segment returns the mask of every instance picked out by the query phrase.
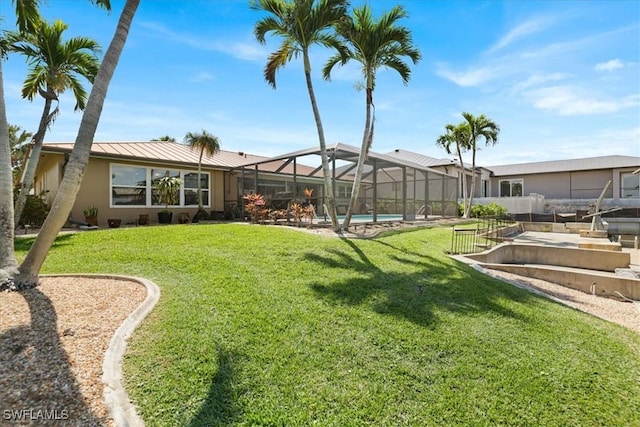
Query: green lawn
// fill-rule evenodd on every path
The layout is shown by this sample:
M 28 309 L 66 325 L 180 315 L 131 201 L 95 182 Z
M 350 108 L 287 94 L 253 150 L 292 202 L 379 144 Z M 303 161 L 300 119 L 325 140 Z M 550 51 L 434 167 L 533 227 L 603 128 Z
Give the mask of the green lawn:
M 445 256 L 451 241 L 451 228 L 424 229 L 367 240 L 345 240 L 307 234 L 285 228 L 228 224 L 151 227 L 105 230 L 60 237 L 44 266 L 43 273 L 99 272 L 144 276 L 161 286 L 162 300 L 130 341 L 125 362 L 126 387 L 148 426 L 283 425 L 355 426 L 360 425 L 392 426 L 493 425 L 596 426 L 640 425 L 640 336 L 625 329 L 526 292 L 483 275 Z M 16 246 L 21 257 L 30 240 L 18 240 Z

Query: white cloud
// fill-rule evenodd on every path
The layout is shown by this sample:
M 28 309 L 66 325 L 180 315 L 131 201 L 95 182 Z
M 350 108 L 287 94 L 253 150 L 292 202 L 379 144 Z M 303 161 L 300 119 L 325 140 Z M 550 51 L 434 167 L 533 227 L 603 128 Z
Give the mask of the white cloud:
M 197 82 L 210 81 L 215 79 L 214 75 L 208 72 L 204 71 L 199 73 L 192 78 L 191 81 Z
M 228 54 L 237 59 L 252 61 L 263 62 L 268 55 L 266 49 L 257 43 L 241 42 L 236 41 L 232 42 L 216 39 L 209 39 L 195 36 L 185 33 L 178 33 L 170 29 L 163 24 L 147 21 L 140 25 L 147 30 L 147 34 L 179 43 L 201 50 L 215 51 Z
M 458 72 L 451 71 L 446 65 L 438 64 L 436 71 L 437 75 L 451 81 L 460 86 L 465 87 L 479 86 L 489 81 L 499 77 L 500 71 L 497 67 L 479 67 L 468 71 Z
M 621 37 L 628 37 L 624 34 L 629 33 L 636 34 L 638 29 L 638 24 L 632 25 L 598 33 L 590 34 L 583 37 L 565 41 L 556 42 L 527 51 L 523 51 L 519 56 L 523 59 L 532 59 L 536 58 L 540 60 L 547 57 L 557 55 L 565 56 L 572 52 L 588 51 L 597 46 L 604 46 L 613 43 Z
M 618 59 L 614 59 L 607 62 L 601 63 L 596 64 L 595 69 L 597 71 L 612 71 L 616 69 L 623 68 L 624 64 Z
M 535 87 L 547 82 L 564 80 L 571 77 L 571 74 L 565 73 L 555 72 L 557 73 L 541 74 L 534 74 L 529 77 L 524 81 L 516 83 L 512 88 L 512 93 L 518 93 L 525 90 Z
M 556 112 L 561 115 L 569 116 L 601 114 L 614 113 L 627 108 L 637 107 L 640 103 L 640 95 L 634 95 L 616 99 L 597 99 L 597 97 L 591 94 L 583 93 L 579 90 L 573 87 L 567 86 L 551 86 L 549 87 L 536 89 L 528 91 L 524 94 L 526 98 L 530 100 L 534 107 L 543 110 L 548 110 Z
M 548 27 L 552 23 L 553 19 L 537 17 L 539 18 L 533 18 L 520 24 L 511 30 L 489 49 L 489 52 L 494 52 L 503 48 L 525 37 L 538 32 Z

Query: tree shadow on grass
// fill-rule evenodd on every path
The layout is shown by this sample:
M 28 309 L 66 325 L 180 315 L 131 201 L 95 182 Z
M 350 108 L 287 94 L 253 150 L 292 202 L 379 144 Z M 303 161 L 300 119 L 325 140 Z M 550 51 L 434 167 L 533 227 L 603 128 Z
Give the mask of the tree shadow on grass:
M 196 415 L 191 420 L 188 425 L 191 427 L 234 425 L 239 422 L 243 414 L 243 411 L 238 402 L 239 398 L 238 393 L 232 386 L 234 374 L 234 359 L 237 359 L 237 354 L 222 348 L 218 348 L 218 365 L 216 373 L 211 380 L 211 384 L 207 398 Z
M 25 252 L 29 250 L 35 241 L 36 237 L 25 237 L 15 236 L 14 243 L 14 250 L 18 252 L 23 251 Z M 73 234 L 59 234 L 56 238 L 54 242 L 52 247 L 63 246 L 69 244 Z
M 24 425 L 25 419 L 29 425 L 35 424 L 71 426 L 97 426 L 104 425 L 104 420 L 96 417 L 84 401 L 73 373 L 66 353 L 60 341 L 57 329 L 57 316 L 51 300 L 37 288 L 20 291 L 29 307 L 31 322 L 30 326 L 22 325 L 10 329 L 0 334 L 0 365 L 3 369 L 0 373 L 0 408 L 3 414 L 3 425 Z
M 307 261 L 319 264 L 327 268 L 340 269 L 357 273 L 359 277 L 347 279 L 333 283 L 317 282 L 310 285 L 317 295 L 330 302 L 354 306 L 359 305 L 369 305 L 373 311 L 405 319 L 422 326 L 434 327 L 438 321 L 437 312 L 443 310 L 472 313 L 493 312 L 501 316 L 527 321 L 522 315 L 506 307 L 501 300 L 506 297 L 510 300 L 523 302 L 534 297 L 481 274 L 465 264 L 456 261 L 451 264 L 423 254 L 408 254 L 402 251 L 388 255 L 386 262 L 373 263 L 363 248 L 351 241 L 345 239 L 346 250 L 328 250 L 326 256 L 307 252 L 304 257 Z M 384 265 L 405 264 L 409 267 L 402 272 L 386 270 Z

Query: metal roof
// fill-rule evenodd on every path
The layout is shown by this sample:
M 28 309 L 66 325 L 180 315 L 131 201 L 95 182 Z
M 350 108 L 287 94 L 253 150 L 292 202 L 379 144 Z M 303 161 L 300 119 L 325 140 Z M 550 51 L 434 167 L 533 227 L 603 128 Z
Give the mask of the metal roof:
M 485 167 L 492 172 L 493 176 L 526 175 L 532 174 L 562 172 L 619 168 L 636 167 L 640 166 L 640 157 L 612 155 L 613 156 L 605 156 L 586 158 L 526 163 Z
M 91 156 L 126 160 L 156 162 L 187 165 L 197 165 L 199 160 L 199 152 L 183 144 L 161 141 L 148 142 L 96 142 L 92 144 Z M 640 167 L 640 157 L 615 155 L 587 158 L 526 163 L 485 167 L 492 172 L 493 176 L 501 176 L 619 168 Z M 241 152 L 222 150 L 212 156 L 203 156 L 202 163 L 204 167 L 224 169 L 235 169 L 259 165 L 260 171 L 288 174 L 293 174 L 292 158 L 321 155 L 318 146 L 273 157 L 267 157 Z M 384 168 L 404 166 L 439 174 L 443 173 L 429 167 L 454 164 L 451 159 L 438 159 L 404 150 L 396 150 L 386 154 L 369 152 L 367 164 L 371 165 L 375 159 L 378 168 Z M 338 143 L 327 147 L 330 159 L 354 163 L 358 161 L 359 147 Z M 296 174 L 317 177 L 322 177 L 319 159 L 316 166 L 296 164 Z M 42 150 L 53 152 L 71 152 L 74 143 L 45 143 Z M 339 171 L 349 173 L 354 168 L 342 166 Z
M 380 169 L 405 166 L 422 171 L 426 171 L 441 175 L 447 175 L 439 171 L 432 169 L 425 165 L 414 162 L 410 160 L 392 156 L 387 154 L 382 154 L 370 151 L 367 157 L 366 165 L 373 165 L 374 160 L 376 163 L 376 167 Z M 337 161 L 348 162 L 356 164 L 359 156 L 360 148 L 351 145 L 338 143 L 327 147 L 327 151 L 330 161 L 335 159 Z M 267 160 L 255 162 L 252 164 L 263 164 L 275 160 L 287 160 L 293 158 L 308 156 L 320 156 L 320 148 L 314 147 L 284 154 Z M 342 166 L 336 171 L 348 172 L 354 168 L 348 166 Z M 311 176 L 318 176 L 320 164 Z
M 446 158 L 440 158 L 440 159 L 420 154 L 415 152 L 399 149 L 395 149 L 395 150 L 385 154 L 392 157 L 397 158 L 424 165 L 430 167 L 442 166 L 446 166 L 458 163 L 455 160 Z
M 90 156 L 116 159 L 168 163 L 186 165 L 197 165 L 199 161 L 199 151 L 195 150 L 184 144 L 162 141 L 153 141 L 149 142 L 93 142 Z M 268 163 L 263 171 L 272 172 L 277 170 L 281 173 L 294 173 L 291 165 L 282 168 L 284 161 L 274 161 L 268 157 L 239 152 L 221 150 L 212 156 L 203 156 L 202 165 L 209 168 L 230 169 L 240 168 L 247 164 L 254 164 L 258 162 Z M 43 151 L 58 152 L 70 152 L 73 148 L 74 143 L 47 143 L 43 145 Z M 311 171 L 310 166 L 298 165 L 299 170 Z

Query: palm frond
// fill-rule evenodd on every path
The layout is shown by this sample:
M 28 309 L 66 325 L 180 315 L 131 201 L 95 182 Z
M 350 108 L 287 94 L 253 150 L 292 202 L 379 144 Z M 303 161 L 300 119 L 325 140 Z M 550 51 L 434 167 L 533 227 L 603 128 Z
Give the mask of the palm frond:
M 338 53 L 330 57 L 325 64 L 322 70 L 322 75 L 325 80 L 330 81 L 331 79 L 330 73 L 337 64 L 344 65 L 346 62 L 346 58 L 342 55 Z
M 270 33 L 284 40 L 278 50 L 269 55 L 264 71 L 264 78 L 272 87 L 276 88 L 276 72 L 288 62 L 309 49 L 310 46 L 316 44 L 336 50 L 344 57 L 346 57 L 345 48 L 340 39 L 331 32 L 332 28 L 345 18 L 348 4 L 347 0 L 250 0 L 250 7 L 255 10 L 267 12 L 271 15 L 261 19 L 254 25 L 254 35 L 260 43 L 265 44 L 266 35 Z
M 65 85 L 73 91 L 76 102 L 74 109 L 74 111 L 83 111 L 86 105 L 87 93 L 80 81 L 76 77 L 75 75 L 69 75 L 67 84 Z
M 421 58 L 420 52 L 413 45 L 410 31 L 405 27 L 396 25 L 396 21 L 409 16 L 401 6 L 397 6 L 385 14 L 377 21 L 373 18 L 370 6 L 366 4 L 353 10 L 353 15 L 350 19 L 342 21 L 337 27 L 338 32 L 348 45 L 346 52 L 347 57 L 339 64 L 343 65 L 351 60 L 361 63 L 361 71 L 367 87 L 371 89 L 375 88 L 375 76 L 379 68 L 384 67 L 395 70 L 400 74 L 404 84 L 408 84 L 411 74 L 410 66 L 401 58 L 408 57 L 415 65 Z M 328 72 L 338 63 L 333 63 L 330 68 L 325 67 L 324 71 Z
M 30 67 L 22 88 L 22 96 L 32 101 L 36 94 L 42 91 L 54 100 L 58 95 L 68 89 L 72 89 L 76 98 L 76 104 L 75 109 L 82 109 L 86 100 L 86 94 L 77 77 L 82 76 L 92 83 L 98 70 L 100 63 L 96 53 L 100 51 L 100 46 L 95 40 L 84 37 L 75 37 L 63 42 L 63 33 L 69 27 L 63 22 L 59 20 L 50 24 L 45 21 L 40 21 L 32 34 L 9 34 L 7 39 L 13 41 L 10 50 L 24 55 Z
M 92 3 L 104 9 L 109 12 L 111 11 L 111 5 L 110 0 L 90 0 L 91 2 Z
M 301 51 L 288 40 L 285 40 L 278 50 L 269 55 L 264 71 L 264 78 L 275 90 L 276 86 L 276 75 L 277 71 L 288 63 L 290 59 L 297 56 Z
M 46 128 L 49 129 L 53 124 L 59 115 L 60 111 L 59 109 L 59 105 L 56 105 L 56 106 L 53 111 L 50 112 L 47 118 L 46 124 Z
M 15 6 L 16 18 L 16 23 L 20 32 L 31 32 L 37 25 L 40 20 L 39 7 L 39 0 L 12 0 Z
M 207 153 L 208 156 L 211 156 L 216 153 L 220 151 L 220 144 L 219 140 L 217 136 L 211 134 L 203 129 L 201 133 L 188 132 L 184 137 L 184 141 L 189 147 L 193 149 L 200 150 L 200 157 L 203 153 Z

